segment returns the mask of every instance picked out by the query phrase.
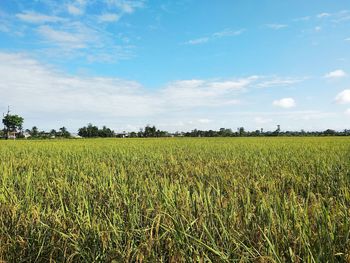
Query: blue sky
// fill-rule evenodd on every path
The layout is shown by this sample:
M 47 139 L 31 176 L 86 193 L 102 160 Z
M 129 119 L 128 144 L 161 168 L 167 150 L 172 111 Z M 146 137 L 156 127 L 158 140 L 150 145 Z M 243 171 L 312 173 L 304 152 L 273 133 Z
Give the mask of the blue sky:
M 99 125 L 106 125 L 118 131 L 137 130 L 148 123 L 170 131 L 200 129 L 236 128 L 242 126 L 250 130 L 262 128 L 272 130 L 280 123 L 282 130 L 321 130 L 329 128 L 340 130 L 350 127 L 350 4 L 348 0 L 293 0 L 197 1 L 193 0 L 173 1 L 129 0 L 2 0 L 0 6 L 0 109 L 4 112 L 9 104 L 14 112 L 24 116 L 26 129 L 36 124 L 40 129 L 58 128 L 64 125 L 72 131 L 90 122 Z

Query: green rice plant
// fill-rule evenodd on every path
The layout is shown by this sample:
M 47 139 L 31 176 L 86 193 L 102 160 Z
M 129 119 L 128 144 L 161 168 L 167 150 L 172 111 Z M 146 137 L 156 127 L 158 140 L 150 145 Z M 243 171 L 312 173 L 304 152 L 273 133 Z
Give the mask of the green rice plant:
M 176 138 L 154 139 L 99 139 L 32 141 L 0 141 L 0 262 L 204 262 L 350 262 L 350 138 L 330 138 Z

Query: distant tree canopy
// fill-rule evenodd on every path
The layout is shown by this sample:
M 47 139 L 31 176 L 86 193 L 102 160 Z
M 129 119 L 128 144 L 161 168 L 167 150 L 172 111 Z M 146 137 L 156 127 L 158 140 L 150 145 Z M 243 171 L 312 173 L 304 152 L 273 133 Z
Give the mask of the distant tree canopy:
M 90 122 L 85 128 L 85 126 L 81 128 L 78 130 L 78 134 L 83 137 L 91 138 L 92 137 L 98 137 L 98 128 L 97 126 L 93 126 Z
M 283 136 L 287 137 L 298 136 L 350 136 L 350 129 L 346 129 L 342 131 L 337 131 L 332 129 L 328 129 L 323 131 L 307 131 L 303 130 L 297 131 L 283 131 L 280 129 L 280 125 L 277 125 L 277 129 L 273 131 L 264 131 L 262 127 L 260 130 L 247 131 L 244 127 L 238 127 L 236 131 L 233 131 L 229 128 L 221 128 L 218 130 L 201 130 L 195 129 L 188 132 L 181 132 L 170 133 L 156 128 L 155 126 L 147 125 L 142 129 L 142 128 L 137 132 L 133 131 L 129 132 L 116 133 L 111 129 L 105 126 L 104 125 L 101 129 L 90 123 L 88 125 L 83 127 L 78 130 L 78 134 L 82 137 L 87 138 L 108 137 L 137 138 L 170 137 L 252 137 L 263 136 L 267 137 L 272 136 Z M 22 131 L 24 119 L 18 115 L 12 115 L 8 112 L 1 121 L 4 125 L 4 129 L 0 131 L 0 138 L 8 138 L 16 133 L 16 137 L 21 138 L 46 139 L 51 138 L 71 138 L 76 137 L 71 135 L 67 128 L 63 126 L 57 130 L 51 129 L 49 132 L 41 131 L 35 126 L 30 129 L 26 129 L 25 132 Z
M 67 128 L 63 126 L 64 127 L 59 128 L 59 132 L 56 132 L 56 136 L 55 134 L 56 138 L 58 135 L 58 137 L 69 138 L 71 135 L 67 129 Z
M 108 128 L 105 126 L 102 127 L 102 129 L 100 129 L 96 126 L 95 126 L 90 123 L 85 127 L 85 126 L 79 129 L 78 132 L 79 135 L 86 138 L 101 137 L 114 137 L 115 135 L 114 131 L 109 128 Z
M 238 130 L 239 136 L 244 136 L 246 133 L 244 127 L 239 127 Z
M 103 126 L 101 130 L 100 128 L 98 131 L 99 137 L 114 137 L 115 135 L 114 131 L 109 128 L 108 128 L 105 126 Z
M 15 132 L 19 130 L 22 130 L 22 127 L 24 119 L 21 117 L 17 115 L 12 115 L 9 114 L 5 115 L 2 121 L 5 127 L 5 129 L 6 131 Z
M 311 131 L 307 132 L 303 130 L 299 131 L 281 131 L 279 127 L 276 131 L 268 131 L 264 132 L 263 130 L 245 131 L 243 127 L 239 127 L 235 133 L 230 129 L 221 128 L 219 131 L 211 130 L 199 130 L 195 129 L 189 132 L 176 133 L 182 136 L 189 137 L 252 137 L 263 136 L 267 137 L 274 136 L 283 136 L 287 137 L 298 136 L 350 136 L 350 130 L 346 129 L 342 131 L 337 131 L 329 129 L 322 131 Z
M 2 120 L 3 123 L 5 127 L 4 128 L 3 133 L 5 136 L 5 138 L 9 138 L 10 136 L 10 132 L 14 132 L 17 133 L 22 131 L 22 128 L 24 119 L 18 115 L 12 115 L 8 113 L 7 113 Z
M 326 135 L 336 135 L 337 132 L 336 131 L 331 129 L 328 129 L 323 132 L 325 136 Z
M 35 126 L 33 126 L 31 130 L 30 129 L 29 134 L 33 137 L 37 137 L 39 133 L 39 131 L 37 127 Z
M 85 138 L 104 137 L 166 137 L 171 135 L 168 132 L 159 130 L 154 126 L 147 125 L 144 129 L 140 129 L 140 131 L 138 132 L 132 132 L 128 133 L 124 132 L 119 134 L 117 134 L 112 130 L 111 129 L 104 126 L 100 129 L 96 126 L 90 123 L 88 125 L 83 127 L 78 130 L 78 134 L 83 137 Z
M 34 139 L 38 139 L 57 138 L 70 138 L 71 136 L 70 132 L 65 127 L 61 127 L 57 132 L 55 129 L 51 129 L 50 132 L 42 131 L 38 131 L 40 130 L 36 127 L 38 126 L 34 126 L 30 129 L 26 129 L 25 132 L 26 133 L 30 135 L 30 138 Z
M 153 126 L 147 125 L 144 130 L 144 131 L 141 130 L 139 134 L 140 135 L 142 135 L 139 137 L 165 137 L 169 135 L 168 132 L 159 130 L 158 128 L 157 130 L 155 126 Z

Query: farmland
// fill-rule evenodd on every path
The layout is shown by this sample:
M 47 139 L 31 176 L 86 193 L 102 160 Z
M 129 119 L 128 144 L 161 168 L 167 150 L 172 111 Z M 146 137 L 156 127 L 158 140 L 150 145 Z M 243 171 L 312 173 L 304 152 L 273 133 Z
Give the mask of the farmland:
M 350 260 L 350 138 L 323 137 L 319 138 L 232 138 L 116 139 L 49 140 L 17 141 L 0 141 L 0 262 L 123 262 L 134 261 L 157 262 L 230 262 L 234 261 L 249 262 L 346 262 Z

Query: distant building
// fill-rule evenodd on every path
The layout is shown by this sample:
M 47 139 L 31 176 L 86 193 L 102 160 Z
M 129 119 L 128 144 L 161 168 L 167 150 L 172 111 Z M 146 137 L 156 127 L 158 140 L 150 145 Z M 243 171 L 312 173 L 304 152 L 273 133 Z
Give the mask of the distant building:
M 31 137 L 30 133 L 26 132 L 24 132 L 23 135 L 26 140 L 28 138 Z
M 125 132 L 121 132 L 123 133 L 118 133 L 114 136 L 121 138 L 125 138 L 129 137 L 129 134 Z
M 71 133 L 71 138 L 79 139 L 83 138 L 83 137 L 76 133 Z
M 13 131 L 10 132 L 9 131 L 7 137 L 8 135 L 8 139 L 16 139 L 16 136 L 17 132 Z

